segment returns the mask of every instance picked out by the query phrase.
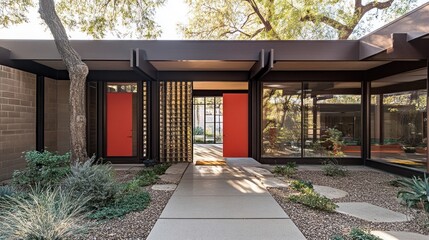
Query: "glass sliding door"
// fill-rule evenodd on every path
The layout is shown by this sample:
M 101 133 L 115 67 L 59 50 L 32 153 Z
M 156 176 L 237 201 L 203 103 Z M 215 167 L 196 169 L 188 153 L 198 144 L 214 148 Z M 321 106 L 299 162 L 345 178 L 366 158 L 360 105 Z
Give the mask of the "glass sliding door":
M 304 157 L 361 157 L 361 82 L 304 82 L 303 96 L 304 102 Z
M 264 83 L 263 87 L 262 112 L 262 157 L 301 157 L 301 83 L 297 82 L 292 83 Z
M 420 80 L 410 81 L 406 78 L 398 78 L 393 81 L 386 80 L 375 81 L 371 83 L 371 159 L 398 165 L 421 169 L 425 169 L 427 158 L 427 101 L 426 80 Z

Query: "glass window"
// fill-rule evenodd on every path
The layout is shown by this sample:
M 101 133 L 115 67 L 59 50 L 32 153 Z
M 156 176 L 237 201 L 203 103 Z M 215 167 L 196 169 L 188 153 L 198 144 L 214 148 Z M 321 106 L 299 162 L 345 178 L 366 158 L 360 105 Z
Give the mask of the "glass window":
M 262 157 L 301 157 L 301 151 L 301 83 L 264 83 L 263 87 L 262 128 Z
M 361 82 L 304 82 L 304 90 L 304 157 L 361 157 Z
M 385 80 L 371 82 L 371 158 L 377 160 L 399 165 L 424 169 L 426 162 L 427 140 L 427 113 L 426 109 L 427 99 L 426 83 L 425 80 L 414 81 L 398 80 L 394 82 Z
M 194 143 L 223 143 L 223 138 L 223 98 L 221 97 L 194 97 L 193 116 L 193 138 Z

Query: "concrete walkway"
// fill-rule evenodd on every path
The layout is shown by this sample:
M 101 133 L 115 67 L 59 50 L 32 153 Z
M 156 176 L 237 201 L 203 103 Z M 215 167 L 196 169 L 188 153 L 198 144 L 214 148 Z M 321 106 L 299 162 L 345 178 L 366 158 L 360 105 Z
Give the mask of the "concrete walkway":
M 177 188 L 148 237 L 149 240 L 190 239 L 232 239 L 236 240 L 243 239 L 249 240 L 272 239 L 290 239 L 299 240 L 305 238 L 283 210 L 272 197 L 259 180 L 237 166 L 198 166 L 190 165 L 183 176 Z

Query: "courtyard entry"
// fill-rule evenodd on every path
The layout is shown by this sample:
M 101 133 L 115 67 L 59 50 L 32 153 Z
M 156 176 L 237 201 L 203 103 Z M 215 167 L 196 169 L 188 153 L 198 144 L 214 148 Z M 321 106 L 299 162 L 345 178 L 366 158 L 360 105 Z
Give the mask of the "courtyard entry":
M 226 157 L 248 157 L 248 103 L 247 82 L 193 82 L 193 161 L 219 161 Z

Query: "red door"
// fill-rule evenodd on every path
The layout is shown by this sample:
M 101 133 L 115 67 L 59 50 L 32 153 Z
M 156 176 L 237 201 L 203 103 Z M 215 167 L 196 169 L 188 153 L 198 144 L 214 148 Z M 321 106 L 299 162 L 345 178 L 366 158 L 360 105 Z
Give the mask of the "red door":
M 107 93 L 107 156 L 132 156 L 132 93 Z
M 248 157 L 248 94 L 223 94 L 223 132 L 224 136 L 223 143 L 223 157 Z

